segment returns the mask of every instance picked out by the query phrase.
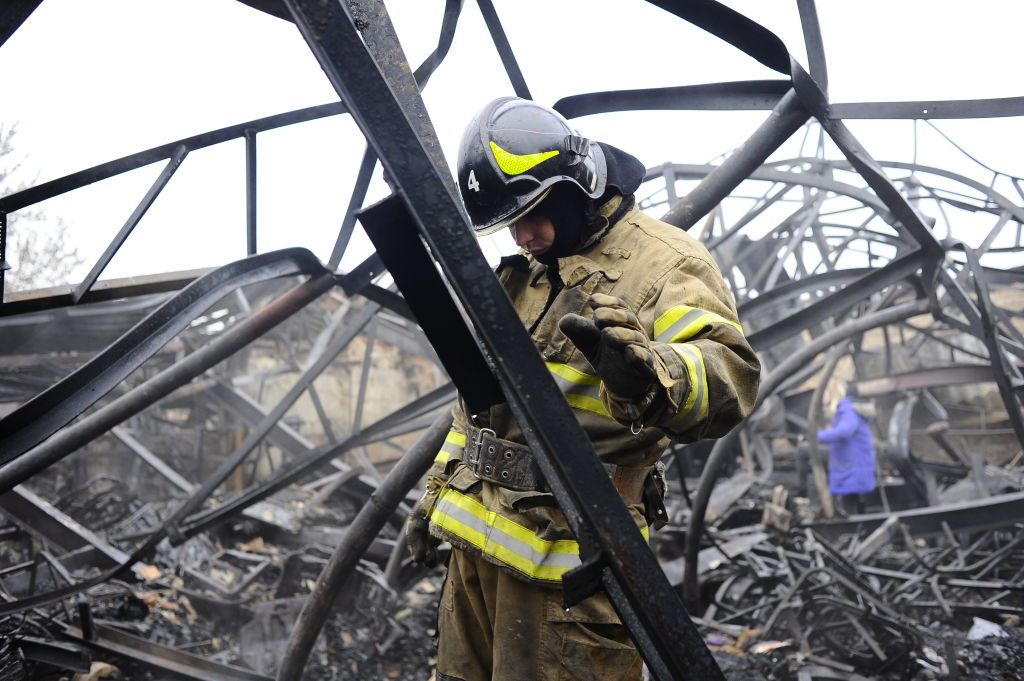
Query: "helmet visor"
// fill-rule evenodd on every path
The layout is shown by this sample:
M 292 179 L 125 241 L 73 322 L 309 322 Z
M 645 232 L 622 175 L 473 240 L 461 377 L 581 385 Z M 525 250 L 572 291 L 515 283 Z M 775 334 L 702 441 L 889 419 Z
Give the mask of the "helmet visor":
M 547 197 L 551 190 L 550 185 L 531 199 L 520 205 L 513 208 L 508 214 L 499 217 L 489 224 L 481 226 L 474 226 L 474 232 L 478 238 L 495 233 L 509 226 L 529 213 Z

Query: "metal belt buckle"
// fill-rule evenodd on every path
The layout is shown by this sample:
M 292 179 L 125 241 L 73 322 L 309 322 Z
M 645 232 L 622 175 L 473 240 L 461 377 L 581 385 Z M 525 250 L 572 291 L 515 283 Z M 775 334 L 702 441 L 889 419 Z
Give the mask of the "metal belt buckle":
M 492 438 L 496 438 L 496 433 L 492 429 L 486 428 L 482 428 L 478 430 L 475 438 L 468 458 L 470 463 L 473 467 L 475 473 L 476 464 L 479 463 L 480 457 L 480 452 L 483 445 L 484 432 L 489 433 Z

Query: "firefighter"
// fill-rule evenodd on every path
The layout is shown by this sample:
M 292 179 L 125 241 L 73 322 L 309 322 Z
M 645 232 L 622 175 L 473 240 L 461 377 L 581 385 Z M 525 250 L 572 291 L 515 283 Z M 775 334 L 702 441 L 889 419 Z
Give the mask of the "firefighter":
M 684 441 L 723 436 L 746 416 L 755 399 L 761 367 L 738 322 L 735 305 L 709 252 L 689 235 L 640 212 L 633 195 L 646 173 L 639 160 L 613 146 L 583 138 L 555 111 L 525 100 L 508 97 L 492 101 L 469 123 L 460 145 L 457 179 L 467 212 L 478 236 L 508 228 L 521 250 L 498 265 L 498 276 L 559 388 L 573 409 L 643 535 L 665 518 L 659 460 L 671 437 Z M 538 468 L 519 426 L 504 403 L 479 414 L 468 414 L 461 400 L 454 410 L 454 425 L 427 478 L 426 492 L 407 521 L 407 540 L 415 560 L 433 565 L 439 541 L 448 541 L 453 548 L 438 609 L 437 681 L 640 680 L 643 661 L 603 591 L 567 611 L 561 605 L 560 577 L 580 563 L 579 547 Z

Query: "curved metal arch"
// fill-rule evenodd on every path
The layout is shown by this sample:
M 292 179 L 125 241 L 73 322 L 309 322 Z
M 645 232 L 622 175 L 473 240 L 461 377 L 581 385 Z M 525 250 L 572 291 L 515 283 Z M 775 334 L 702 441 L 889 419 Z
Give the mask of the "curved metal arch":
M 1020 223 L 1024 224 L 1024 207 L 1014 203 L 1004 195 L 988 186 L 964 175 L 932 166 L 894 161 L 878 161 L 878 164 L 884 168 L 895 168 L 916 173 L 927 173 L 950 179 L 970 187 L 988 198 L 1002 209 L 1008 211 Z M 847 161 L 819 159 L 808 159 L 817 166 L 825 166 L 855 172 Z
M 795 185 L 826 190 L 837 195 L 848 196 L 874 209 L 887 223 L 894 220 L 886 205 L 873 194 L 864 189 L 832 179 L 827 176 L 809 173 L 791 173 L 766 167 L 762 167 L 751 173 L 747 179 Z M 644 181 L 649 181 L 664 175 L 666 168 L 670 169 L 678 179 L 702 179 L 718 167 L 710 164 L 693 164 L 671 163 L 647 169 Z
M 44 440 L 99 400 L 179 333 L 200 313 L 232 291 L 249 284 L 270 279 L 301 274 L 314 274 L 326 272 L 315 256 L 306 249 L 294 248 L 255 256 L 220 267 L 197 279 L 138 323 L 102 352 L 53 386 L 22 405 L 0 420 L 0 465 L 7 463 Z

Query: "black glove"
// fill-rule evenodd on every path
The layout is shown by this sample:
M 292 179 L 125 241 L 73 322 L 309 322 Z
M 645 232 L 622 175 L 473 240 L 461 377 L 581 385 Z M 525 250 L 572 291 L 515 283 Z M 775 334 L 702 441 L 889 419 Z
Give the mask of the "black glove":
M 576 314 L 567 314 L 559 320 L 559 328 L 582 352 L 604 383 L 605 387 L 613 396 L 630 400 L 641 400 L 650 393 L 658 382 L 658 359 L 651 346 L 650 341 L 635 315 L 621 299 L 606 294 L 594 293 L 589 302 L 594 311 L 593 321 Z
M 429 519 L 415 511 L 407 518 L 406 529 L 406 538 L 409 551 L 414 562 L 419 563 L 431 568 L 437 566 L 437 554 L 436 547 L 440 544 L 440 540 L 430 535 L 429 530 Z

